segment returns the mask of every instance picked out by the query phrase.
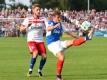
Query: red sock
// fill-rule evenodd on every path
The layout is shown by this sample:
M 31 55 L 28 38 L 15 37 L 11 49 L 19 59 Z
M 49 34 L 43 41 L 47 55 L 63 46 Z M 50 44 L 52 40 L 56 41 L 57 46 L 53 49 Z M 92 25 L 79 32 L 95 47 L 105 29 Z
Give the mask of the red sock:
M 61 75 L 62 70 L 64 61 L 60 60 L 58 60 L 57 65 L 57 73 L 56 71 L 57 75 Z
M 78 46 L 85 42 L 86 41 L 85 38 L 81 37 L 79 39 L 75 39 L 73 42 L 73 44 L 74 46 Z

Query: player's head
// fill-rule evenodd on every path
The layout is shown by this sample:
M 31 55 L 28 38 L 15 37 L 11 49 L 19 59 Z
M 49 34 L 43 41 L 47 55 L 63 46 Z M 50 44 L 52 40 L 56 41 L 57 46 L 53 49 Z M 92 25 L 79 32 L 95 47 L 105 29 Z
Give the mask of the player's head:
M 36 4 L 32 5 L 32 13 L 37 16 L 40 16 L 40 11 L 41 9 L 40 4 Z
M 56 10 L 58 11 L 54 11 L 53 14 L 53 15 L 52 19 L 53 17 L 53 21 L 58 22 L 62 21 L 61 20 L 61 15 L 60 11 Z

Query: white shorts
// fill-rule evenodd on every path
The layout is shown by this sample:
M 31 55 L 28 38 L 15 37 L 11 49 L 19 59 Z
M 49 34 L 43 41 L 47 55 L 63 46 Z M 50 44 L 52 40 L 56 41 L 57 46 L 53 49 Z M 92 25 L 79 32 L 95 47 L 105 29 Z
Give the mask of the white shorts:
M 58 41 L 53 42 L 50 44 L 48 46 L 49 51 L 50 51 L 56 56 L 57 53 L 61 51 L 64 51 L 65 48 L 67 48 L 66 41 L 62 41 L 58 40 Z

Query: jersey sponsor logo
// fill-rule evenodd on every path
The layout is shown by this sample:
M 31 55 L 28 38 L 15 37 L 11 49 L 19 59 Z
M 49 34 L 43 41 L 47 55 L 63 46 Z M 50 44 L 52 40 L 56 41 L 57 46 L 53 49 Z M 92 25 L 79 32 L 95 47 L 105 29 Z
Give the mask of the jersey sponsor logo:
M 55 33 L 60 34 L 62 32 L 60 30 L 56 30 L 56 29 L 52 32 Z
M 39 30 L 42 30 L 43 26 L 42 28 L 42 24 L 38 23 L 36 24 L 32 23 L 27 29 L 27 31 L 37 30 L 35 31 Z
M 38 29 L 39 31 L 42 30 L 42 27 L 39 27 L 31 26 L 26 30 L 29 32 L 35 30 L 37 31 Z
M 43 27 L 39 26 L 34 27 L 36 26 L 31 26 L 30 30 L 31 29 L 43 29 L 41 28 Z

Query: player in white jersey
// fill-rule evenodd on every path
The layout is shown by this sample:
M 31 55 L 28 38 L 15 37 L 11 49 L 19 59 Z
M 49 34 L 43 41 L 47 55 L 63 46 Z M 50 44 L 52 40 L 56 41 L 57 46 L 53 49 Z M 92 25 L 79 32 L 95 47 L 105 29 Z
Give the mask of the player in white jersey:
M 42 72 L 41 72 L 46 61 L 46 50 L 43 40 L 43 35 L 45 27 L 44 18 L 42 17 L 40 17 L 40 9 L 41 9 L 39 4 L 34 4 L 32 7 L 32 16 L 25 19 L 22 24 L 20 28 L 20 31 L 25 31 L 26 29 L 27 35 L 27 42 L 31 55 L 32 55 L 30 65 L 29 71 L 27 75 L 27 76 L 31 76 L 34 65 L 36 61 L 37 56 L 40 55 L 41 57 L 40 65 L 39 66 L 38 70 L 39 76 L 42 76 Z

